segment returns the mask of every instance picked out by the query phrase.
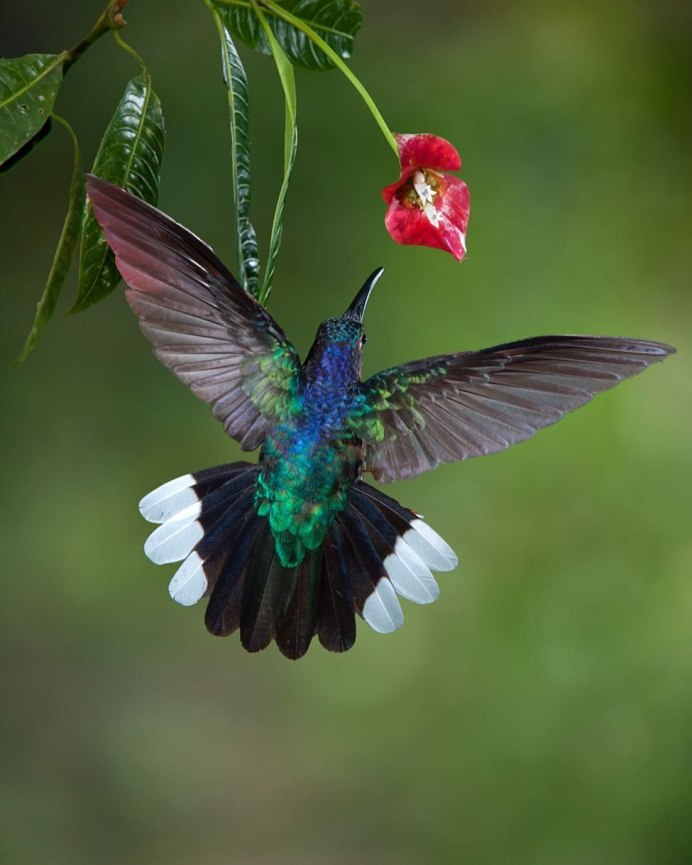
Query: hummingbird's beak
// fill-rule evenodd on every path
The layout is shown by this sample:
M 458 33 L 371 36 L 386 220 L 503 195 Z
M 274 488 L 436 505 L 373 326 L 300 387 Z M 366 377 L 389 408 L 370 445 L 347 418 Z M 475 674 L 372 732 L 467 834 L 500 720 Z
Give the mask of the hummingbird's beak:
M 349 307 L 346 313 L 348 316 L 362 322 L 368 300 L 372 290 L 384 271 L 384 267 L 379 267 L 369 276 Z

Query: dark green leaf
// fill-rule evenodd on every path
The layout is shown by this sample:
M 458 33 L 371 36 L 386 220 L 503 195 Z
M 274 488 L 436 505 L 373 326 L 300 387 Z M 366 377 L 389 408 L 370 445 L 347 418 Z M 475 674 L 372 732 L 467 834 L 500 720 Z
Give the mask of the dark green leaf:
M 59 123 L 65 127 L 71 136 L 73 145 L 73 170 L 69 193 L 68 208 L 48 278 L 42 295 L 38 303 L 34 323 L 23 347 L 16 360 L 15 365 L 23 362 L 32 350 L 39 338 L 41 332 L 51 317 L 63 286 L 77 242 L 84 208 L 85 198 L 84 181 L 80 153 L 76 137 L 71 127 L 62 118 L 55 116 Z
M 0 166 L 36 135 L 50 115 L 62 80 L 62 65 L 66 54 L 57 55 L 43 54 L 33 54 L 11 59 L 0 59 Z
M 249 120 L 247 78 L 233 41 L 218 12 L 213 10 L 214 17 L 221 43 L 223 75 L 227 87 L 230 119 L 232 171 L 236 226 L 238 269 L 238 277 L 242 287 L 254 296 L 258 297 L 259 258 L 256 234 L 250 219 L 251 187 Z
M 163 117 L 159 100 L 152 88 L 148 74 L 144 73 L 129 82 L 103 137 L 92 169 L 93 173 L 126 189 L 151 204 L 156 204 L 158 198 L 160 174 L 165 138 Z M 120 279 L 113 257 L 89 204 L 84 218 L 80 256 L 79 296 L 71 312 L 81 311 L 102 299 L 114 289 Z
M 5 162 L 0 165 L 0 173 L 5 173 L 9 171 L 19 163 L 23 159 L 31 153 L 36 146 L 49 135 L 52 130 L 52 121 L 50 117 L 48 119 L 35 135 L 24 144 L 10 157 Z
M 362 24 L 362 15 L 359 3 L 349 0 L 283 0 L 279 5 L 294 16 L 299 18 L 324 39 L 339 56 L 345 59 L 352 55 L 354 39 Z M 283 50 L 294 65 L 318 71 L 334 68 L 332 61 L 297 28 L 275 16 L 269 8 L 263 7 L 262 11 Z M 223 16 L 226 24 L 233 34 L 250 47 L 263 53 L 271 55 L 271 48 L 257 16 L 249 3 L 244 0 L 215 0 L 215 4 Z

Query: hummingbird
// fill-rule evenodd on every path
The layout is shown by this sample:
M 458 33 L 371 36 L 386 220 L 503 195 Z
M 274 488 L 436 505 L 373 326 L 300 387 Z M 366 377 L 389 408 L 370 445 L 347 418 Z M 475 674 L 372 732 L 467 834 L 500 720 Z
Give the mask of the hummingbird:
M 245 452 L 259 449 L 259 462 L 238 461 L 189 473 L 163 484 L 143 498 L 139 508 L 145 519 L 158 525 L 145 543 L 145 553 L 155 564 L 182 562 L 168 585 L 173 600 L 188 607 L 207 597 L 205 625 L 213 635 L 226 636 L 239 630 L 242 647 L 253 653 L 275 641 L 282 655 L 295 660 L 306 653 L 315 635 L 326 649 L 341 653 L 355 645 L 357 614 L 378 633 L 394 632 L 404 623 L 399 597 L 421 605 L 434 601 L 440 593 L 433 572 L 450 571 L 458 560 L 448 543 L 420 516 L 363 479 L 369 473 L 382 484 L 412 477 L 443 464 L 497 452 L 528 438 L 604 391 L 675 352 L 669 345 L 641 339 L 566 335 L 541 336 L 479 350 L 440 355 L 395 366 L 361 381 L 365 308 L 383 269 L 372 272 L 344 314 L 322 321 L 304 362 L 270 313 L 244 290 L 207 244 L 162 212 L 115 185 L 88 174 L 86 181 L 89 199 L 127 287 L 125 295 L 158 359 L 203 400 Z

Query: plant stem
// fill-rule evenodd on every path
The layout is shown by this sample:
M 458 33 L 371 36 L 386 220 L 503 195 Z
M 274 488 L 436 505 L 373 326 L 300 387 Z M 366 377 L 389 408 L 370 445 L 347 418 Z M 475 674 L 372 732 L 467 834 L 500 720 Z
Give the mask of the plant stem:
M 299 18 L 294 16 L 272 0 L 259 0 L 262 6 L 303 33 L 319 48 L 327 55 L 332 62 L 346 77 L 358 92 L 368 108 L 383 134 L 387 142 L 398 157 L 398 147 L 395 139 L 378 108 L 364 86 L 348 66 L 326 41 L 307 24 Z
M 131 56 L 140 66 L 147 79 L 150 80 L 150 74 L 147 67 L 142 58 L 135 49 L 122 38 L 117 30 L 113 30 L 113 37 L 118 46 Z
M 63 64 L 63 75 L 67 73 L 71 67 L 88 49 L 94 43 L 105 33 L 118 30 L 126 24 L 122 11 L 128 0 L 111 0 L 100 16 L 87 36 L 73 48 L 65 52 L 66 58 Z

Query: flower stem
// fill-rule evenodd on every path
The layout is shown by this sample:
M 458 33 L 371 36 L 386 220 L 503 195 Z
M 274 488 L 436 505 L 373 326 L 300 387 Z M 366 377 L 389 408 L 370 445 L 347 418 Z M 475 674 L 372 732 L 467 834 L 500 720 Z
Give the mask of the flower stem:
M 325 53 L 332 62 L 346 77 L 358 92 L 368 108 L 388 143 L 398 158 L 398 149 L 396 141 L 392 133 L 375 103 L 361 82 L 341 58 L 324 39 L 302 20 L 290 13 L 273 0 L 261 0 L 261 5 L 273 13 L 277 17 L 282 19 L 303 33 L 319 48 Z
M 66 58 L 63 63 L 63 75 L 67 73 L 71 67 L 88 49 L 94 43 L 105 33 L 118 30 L 126 24 L 122 11 L 128 0 L 111 0 L 98 19 L 90 32 L 84 39 L 71 49 L 65 52 Z

